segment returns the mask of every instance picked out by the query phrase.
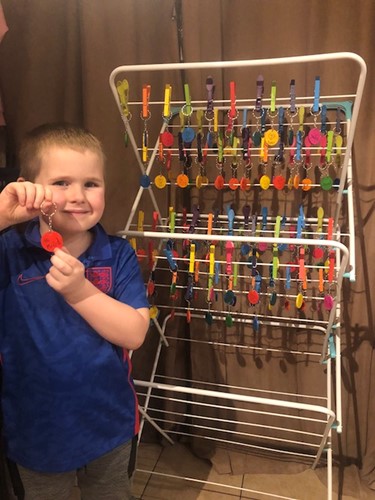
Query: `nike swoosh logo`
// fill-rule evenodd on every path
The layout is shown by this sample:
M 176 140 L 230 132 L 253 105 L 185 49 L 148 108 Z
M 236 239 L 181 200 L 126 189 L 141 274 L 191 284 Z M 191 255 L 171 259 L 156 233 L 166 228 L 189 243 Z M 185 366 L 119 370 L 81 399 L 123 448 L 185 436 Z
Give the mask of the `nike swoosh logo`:
M 17 283 L 21 286 L 32 283 L 32 282 L 40 280 L 45 278 L 45 276 L 39 276 L 28 278 L 23 277 L 22 273 L 18 276 L 17 281 Z

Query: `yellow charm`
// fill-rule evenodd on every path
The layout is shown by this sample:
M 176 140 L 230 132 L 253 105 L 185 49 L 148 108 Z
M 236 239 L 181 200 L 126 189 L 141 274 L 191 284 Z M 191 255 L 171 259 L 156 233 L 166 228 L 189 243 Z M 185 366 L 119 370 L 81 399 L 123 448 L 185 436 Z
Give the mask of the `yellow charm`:
M 156 176 L 154 182 L 156 187 L 160 189 L 162 189 L 166 186 L 167 182 L 167 180 L 165 176 L 161 174 L 160 174 Z
M 264 134 L 264 138 L 267 145 L 272 147 L 276 145 L 279 141 L 279 136 L 278 132 L 274 129 L 268 129 Z
M 263 175 L 260 179 L 260 185 L 263 190 L 267 190 L 269 188 L 271 181 L 270 177 L 266 175 Z
M 151 306 L 149 310 L 150 319 L 154 319 L 158 317 L 159 312 L 158 308 L 155 306 Z
M 296 306 L 299 310 L 302 307 L 303 303 L 303 294 L 301 293 L 299 293 L 296 298 Z

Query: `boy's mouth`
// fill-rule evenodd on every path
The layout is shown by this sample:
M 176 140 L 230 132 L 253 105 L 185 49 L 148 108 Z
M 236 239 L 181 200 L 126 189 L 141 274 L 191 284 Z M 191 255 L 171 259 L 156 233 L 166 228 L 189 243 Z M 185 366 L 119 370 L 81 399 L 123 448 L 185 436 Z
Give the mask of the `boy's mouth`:
M 87 210 L 64 210 L 64 213 L 75 215 L 81 215 L 89 213 Z

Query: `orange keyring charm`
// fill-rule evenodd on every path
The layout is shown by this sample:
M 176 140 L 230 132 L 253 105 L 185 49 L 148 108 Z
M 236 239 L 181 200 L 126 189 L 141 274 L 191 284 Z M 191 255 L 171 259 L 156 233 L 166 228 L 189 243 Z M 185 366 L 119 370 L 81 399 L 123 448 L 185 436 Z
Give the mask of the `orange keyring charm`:
M 222 175 L 218 175 L 215 180 L 214 183 L 215 188 L 218 190 L 222 190 L 224 187 L 225 180 L 223 176 Z
M 308 191 L 313 187 L 311 186 L 312 182 L 311 179 L 307 178 L 303 179 L 301 183 L 302 183 L 302 190 L 304 191 Z
M 229 180 L 228 185 L 229 183 L 229 188 L 234 191 L 235 190 L 237 190 L 240 185 L 240 184 L 237 178 L 233 177 Z
M 295 189 L 299 189 L 300 180 L 300 176 L 299 175 L 295 175 L 293 179 L 293 186 Z
M 178 186 L 182 188 L 186 188 L 187 187 L 189 183 L 189 179 L 187 175 L 185 174 L 179 174 L 177 177 L 176 181 Z
M 240 183 L 240 188 L 242 191 L 246 191 L 250 190 L 251 185 L 250 180 L 246 177 L 242 177 Z

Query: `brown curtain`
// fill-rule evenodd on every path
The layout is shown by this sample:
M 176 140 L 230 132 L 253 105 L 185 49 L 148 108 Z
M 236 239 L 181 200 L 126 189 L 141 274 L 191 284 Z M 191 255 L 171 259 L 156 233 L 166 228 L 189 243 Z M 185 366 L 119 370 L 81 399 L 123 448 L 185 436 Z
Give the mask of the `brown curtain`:
M 84 124 L 103 141 L 108 157 L 107 208 L 103 222 L 110 233 L 120 230 L 125 226 L 133 195 L 139 185 L 139 170 L 123 143 L 123 126 L 108 84 L 109 73 L 119 65 L 145 63 L 179 62 L 181 55 L 178 43 L 175 2 L 171 0 L 35 0 L 1 0 L 9 29 L 0 46 L 0 84 L 7 124 L 8 156 L 16 164 L 15 152 L 21 138 L 26 131 L 42 122 L 67 120 Z M 373 354 L 374 336 L 374 270 L 375 248 L 372 242 L 375 174 L 372 165 L 375 155 L 372 133 L 375 126 L 374 104 L 372 90 L 375 79 L 373 58 L 375 5 L 372 0 L 329 2 L 318 0 L 303 2 L 299 0 L 261 2 L 254 0 L 182 0 L 182 21 L 183 57 L 186 62 L 262 58 L 342 51 L 357 52 L 368 64 L 368 78 L 354 146 L 357 237 L 357 280 L 354 284 L 345 283 L 342 333 L 343 351 L 343 389 L 344 431 L 337 443 L 337 452 L 361 465 L 363 477 L 370 483 L 375 482 L 375 432 L 372 423 L 375 416 L 375 402 Z M 326 93 L 338 94 L 355 81 L 351 66 L 345 63 L 338 71 L 326 66 L 314 67 L 297 74 L 296 78 L 308 89 L 315 74 L 319 74 Z M 195 78 L 191 72 L 184 75 L 162 75 L 163 81 L 171 81 L 176 88 L 181 87 L 183 77 L 190 83 L 193 93 L 198 96 L 205 82 Z M 230 79 L 236 79 L 236 71 L 223 71 L 216 85 L 219 98 Z M 254 92 L 254 78 L 237 80 L 238 93 Z M 265 79 L 282 81 L 283 71 L 264 68 Z M 152 88 L 160 88 L 159 75 L 151 75 Z M 140 134 L 139 124 L 134 123 L 136 134 Z M 144 83 L 139 76 L 139 86 Z

